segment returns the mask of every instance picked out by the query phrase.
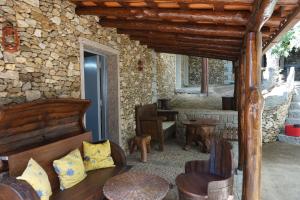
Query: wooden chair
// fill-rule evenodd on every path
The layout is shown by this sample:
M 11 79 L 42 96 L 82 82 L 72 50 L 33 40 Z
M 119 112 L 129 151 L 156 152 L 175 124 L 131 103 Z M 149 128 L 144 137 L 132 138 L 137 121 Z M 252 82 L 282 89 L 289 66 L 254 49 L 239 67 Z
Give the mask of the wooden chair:
M 176 181 L 178 188 L 180 200 L 228 200 L 233 199 L 233 173 L 232 146 L 227 141 L 222 139 L 223 140 L 214 140 L 211 147 L 210 156 L 210 160 L 200 160 L 190 161 L 185 164 L 185 173 L 177 176 Z
M 158 111 L 157 108 L 157 104 L 149 104 L 145 105 L 140 105 L 136 106 L 135 110 L 136 118 L 136 134 L 137 136 L 146 135 L 150 135 L 152 140 L 160 142 L 159 143 L 159 148 L 162 152 L 163 151 L 164 147 L 164 140 L 170 132 L 171 133 L 176 133 L 176 122 L 175 124 L 176 119 L 177 111 Z

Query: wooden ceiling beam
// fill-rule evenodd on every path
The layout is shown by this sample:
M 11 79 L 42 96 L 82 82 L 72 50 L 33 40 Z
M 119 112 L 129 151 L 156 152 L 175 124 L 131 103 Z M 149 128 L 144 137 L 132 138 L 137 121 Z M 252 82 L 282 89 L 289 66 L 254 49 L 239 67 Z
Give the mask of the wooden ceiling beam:
M 136 40 L 140 41 L 141 44 L 148 45 L 159 45 L 157 44 L 168 46 L 193 47 L 198 48 L 202 48 L 214 50 L 223 50 L 235 52 L 239 52 L 240 51 L 240 47 L 236 46 L 230 46 L 211 44 L 203 44 L 192 42 L 175 40 L 169 39 L 171 40 L 159 39 L 152 40 L 146 37 L 130 36 L 130 39 Z
M 136 20 L 161 20 L 173 22 L 174 21 L 182 21 L 182 20 L 190 22 L 199 23 L 225 24 L 234 25 L 246 25 L 251 12 L 243 11 L 225 11 L 221 12 L 215 11 L 205 11 L 185 10 L 163 9 L 153 9 L 131 8 L 115 8 L 93 7 L 76 7 L 76 14 L 81 15 L 96 15 L 101 17 L 110 16 L 121 18 L 126 18 L 128 17 L 133 18 Z
M 209 54 L 209 53 L 192 50 L 184 49 L 171 49 L 166 47 L 164 48 L 154 47 L 156 48 L 152 48 L 157 52 L 162 53 L 167 53 L 183 55 L 193 56 L 200 57 L 210 58 L 217 59 L 225 60 L 229 60 L 233 61 L 237 59 L 238 58 L 224 55 L 217 54 L 219 55 L 213 54 Z
M 190 3 L 197 4 L 218 4 L 237 5 L 252 5 L 254 1 L 255 0 L 174 0 L 171 2 L 181 3 L 192 4 Z M 132 3 L 139 2 L 144 2 L 140 0 L 69 0 L 69 1 L 74 3 L 91 2 L 99 3 L 104 2 L 128 2 Z M 299 3 L 298 0 L 278 0 L 278 1 L 277 5 L 281 6 L 290 5 L 296 5 Z M 159 3 L 162 1 L 152 0 L 147 0 L 146 3 L 152 2 L 155 3 Z
M 262 0 L 260 5 L 257 9 L 257 11 L 253 17 L 254 18 L 250 19 L 250 23 L 248 25 L 252 25 L 253 23 L 253 27 L 251 27 L 249 26 L 249 30 L 254 31 L 260 31 L 263 26 L 271 17 L 275 8 L 276 4 L 279 1 L 277 0 Z M 255 21 L 252 21 L 253 20 Z
M 232 46 L 241 47 L 242 43 L 242 40 L 233 38 L 221 37 L 216 38 L 206 37 L 188 34 L 182 34 L 166 33 L 154 31 L 139 31 L 133 30 L 119 29 L 116 31 L 120 34 L 124 34 L 136 37 L 146 37 L 153 40 L 175 40 L 185 42 L 189 42 L 201 44 L 209 44 L 224 45 L 228 45 Z
M 270 49 L 273 45 L 279 42 L 284 34 L 286 33 L 300 21 L 300 5 L 295 9 L 293 13 L 288 16 L 286 20 L 285 20 L 283 24 L 282 22 L 278 30 L 272 34 L 272 36 L 268 38 L 268 39 L 263 45 L 263 53 L 267 53 L 265 52 Z
M 191 25 L 184 23 L 176 23 L 154 22 L 147 21 L 125 20 L 101 19 L 99 22 L 100 25 L 104 27 L 110 27 L 123 29 L 140 30 L 156 31 L 163 32 L 173 33 L 190 34 L 215 37 L 222 36 L 228 37 L 243 38 L 245 30 L 244 26 L 231 26 L 217 25 L 219 26 L 213 25 Z
M 187 50 L 196 52 L 200 52 L 210 54 L 219 55 L 224 56 L 222 55 L 233 57 L 239 57 L 240 53 L 239 52 L 235 52 L 223 50 L 219 50 L 215 49 L 216 50 L 210 49 L 201 48 L 195 47 L 182 47 L 184 46 L 179 47 L 174 45 L 166 45 L 168 46 L 161 44 L 148 44 L 147 46 L 150 48 L 155 48 L 153 49 L 160 48 L 165 48 L 177 50 Z

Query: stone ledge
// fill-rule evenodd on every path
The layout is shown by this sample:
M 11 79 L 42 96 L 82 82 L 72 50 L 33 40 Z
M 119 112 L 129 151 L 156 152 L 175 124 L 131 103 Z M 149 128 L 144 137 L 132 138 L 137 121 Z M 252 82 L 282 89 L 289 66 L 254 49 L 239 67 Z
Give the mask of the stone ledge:
M 283 134 L 280 134 L 279 133 L 278 138 L 280 142 L 284 142 L 290 144 L 300 145 L 300 137 L 296 137 L 288 136 Z

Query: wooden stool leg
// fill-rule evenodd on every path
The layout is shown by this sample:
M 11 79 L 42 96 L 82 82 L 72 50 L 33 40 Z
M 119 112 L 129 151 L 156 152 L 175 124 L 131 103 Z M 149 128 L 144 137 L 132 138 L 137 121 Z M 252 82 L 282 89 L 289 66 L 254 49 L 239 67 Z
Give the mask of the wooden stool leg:
M 146 140 L 142 140 L 141 143 L 140 147 L 141 145 L 141 158 L 142 162 L 147 162 L 147 147 Z
M 148 139 L 147 144 L 147 152 L 150 153 L 151 151 L 150 139 L 149 141 Z

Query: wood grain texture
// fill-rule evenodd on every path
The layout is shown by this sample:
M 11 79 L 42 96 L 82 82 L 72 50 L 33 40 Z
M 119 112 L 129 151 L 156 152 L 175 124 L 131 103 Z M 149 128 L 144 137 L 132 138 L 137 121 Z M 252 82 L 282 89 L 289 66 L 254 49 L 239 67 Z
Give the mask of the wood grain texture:
M 60 139 L 79 134 L 84 132 L 84 127 L 82 119 L 85 112 L 90 103 L 88 100 L 62 99 L 52 99 L 48 100 L 44 100 L 16 105 L 6 106 L 0 108 L 0 156 L 6 156 L 15 152 L 22 151 L 42 144 L 46 144 Z
M 170 129 L 171 130 L 172 130 L 176 128 L 175 124 L 171 127 L 166 130 L 163 130 L 163 126 L 162 123 L 168 119 L 167 116 L 171 114 L 175 116 L 177 115 L 177 112 L 170 113 L 169 111 L 166 115 L 168 115 L 166 116 L 162 116 L 163 112 L 158 112 L 157 108 L 157 104 L 148 104 L 144 105 L 137 105 L 135 108 L 136 130 L 136 135 L 139 136 L 145 135 L 149 135 L 151 136 L 151 140 L 157 141 L 159 144 L 159 148 L 162 152 L 164 148 L 165 133 Z M 176 119 L 176 116 L 172 118 Z
M 154 175 L 144 173 L 128 172 L 112 178 L 105 183 L 103 190 L 106 197 L 111 200 L 121 200 L 119 199 L 126 200 L 162 200 L 166 195 L 169 190 L 169 183 L 161 177 Z
M 298 21 L 300 6 L 298 0 L 236 0 L 232 1 L 226 0 L 187 0 L 170 0 L 166 1 L 154 0 L 114 0 L 110 1 L 106 0 L 69 0 L 76 5 L 76 12 L 80 15 L 94 15 L 100 17 L 100 23 L 104 26 L 125 30 L 137 31 L 144 31 L 143 36 L 150 40 L 149 44 L 154 43 L 157 39 L 152 37 L 147 33 L 153 31 L 157 32 L 175 34 L 181 36 L 193 33 L 192 37 L 205 36 L 209 36 L 214 39 L 225 37 L 235 37 L 243 40 L 249 31 L 255 32 L 262 30 L 264 33 L 263 42 L 265 49 L 268 49 L 274 39 L 278 40 L 279 36 L 288 31 L 287 27 L 291 27 Z M 176 46 L 169 46 L 169 48 L 159 49 L 154 49 L 158 52 L 173 53 L 177 50 Z M 182 54 L 189 55 L 196 55 L 204 57 L 206 52 L 202 52 L 202 54 L 192 54 L 192 52 L 181 50 Z M 215 58 L 222 59 L 226 58 L 226 54 L 219 53 L 208 58 Z M 223 45 L 230 47 L 233 43 L 225 44 Z M 125 33 L 131 36 L 137 36 L 130 33 Z M 227 60 L 235 60 L 229 56 Z M 241 51 L 245 46 L 240 48 Z
M 246 135 L 245 130 L 246 132 L 245 123 L 245 112 L 244 108 L 245 104 L 245 75 L 246 71 L 245 64 L 245 57 L 244 53 L 242 53 L 240 59 L 240 63 L 239 87 L 239 92 L 238 111 L 238 134 L 239 150 L 239 154 L 238 169 L 241 170 L 243 169 L 244 163 L 244 158 L 245 140 L 246 140 L 245 135 Z
M 261 39 L 260 33 L 250 32 L 247 37 L 246 62 L 246 68 L 245 89 L 246 93 L 245 108 L 245 150 L 244 154 L 245 162 L 243 174 L 243 189 L 242 200 L 259 200 L 261 197 L 261 169 L 262 147 L 262 130 L 261 123 L 262 119 L 263 99 L 260 89 L 260 66 L 258 63 L 258 57 L 261 57 L 260 51 L 261 46 L 257 46 L 258 42 L 257 43 L 257 39 Z
M 179 193 L 179 200 L 202 200 L 207 199 L 212 200 L 217 199 L 221 199 L 223 200 L 231 198 L 233 194 L 233 162 L 232 158 L 231 145 L 227 141 L 223 140 L 214 140 L 213 144 L 210 151 L 210 159 L 206 161 L 202 160 L 190 161 L 185 164 L 185 173 L 177 176 L 176 181 Z

